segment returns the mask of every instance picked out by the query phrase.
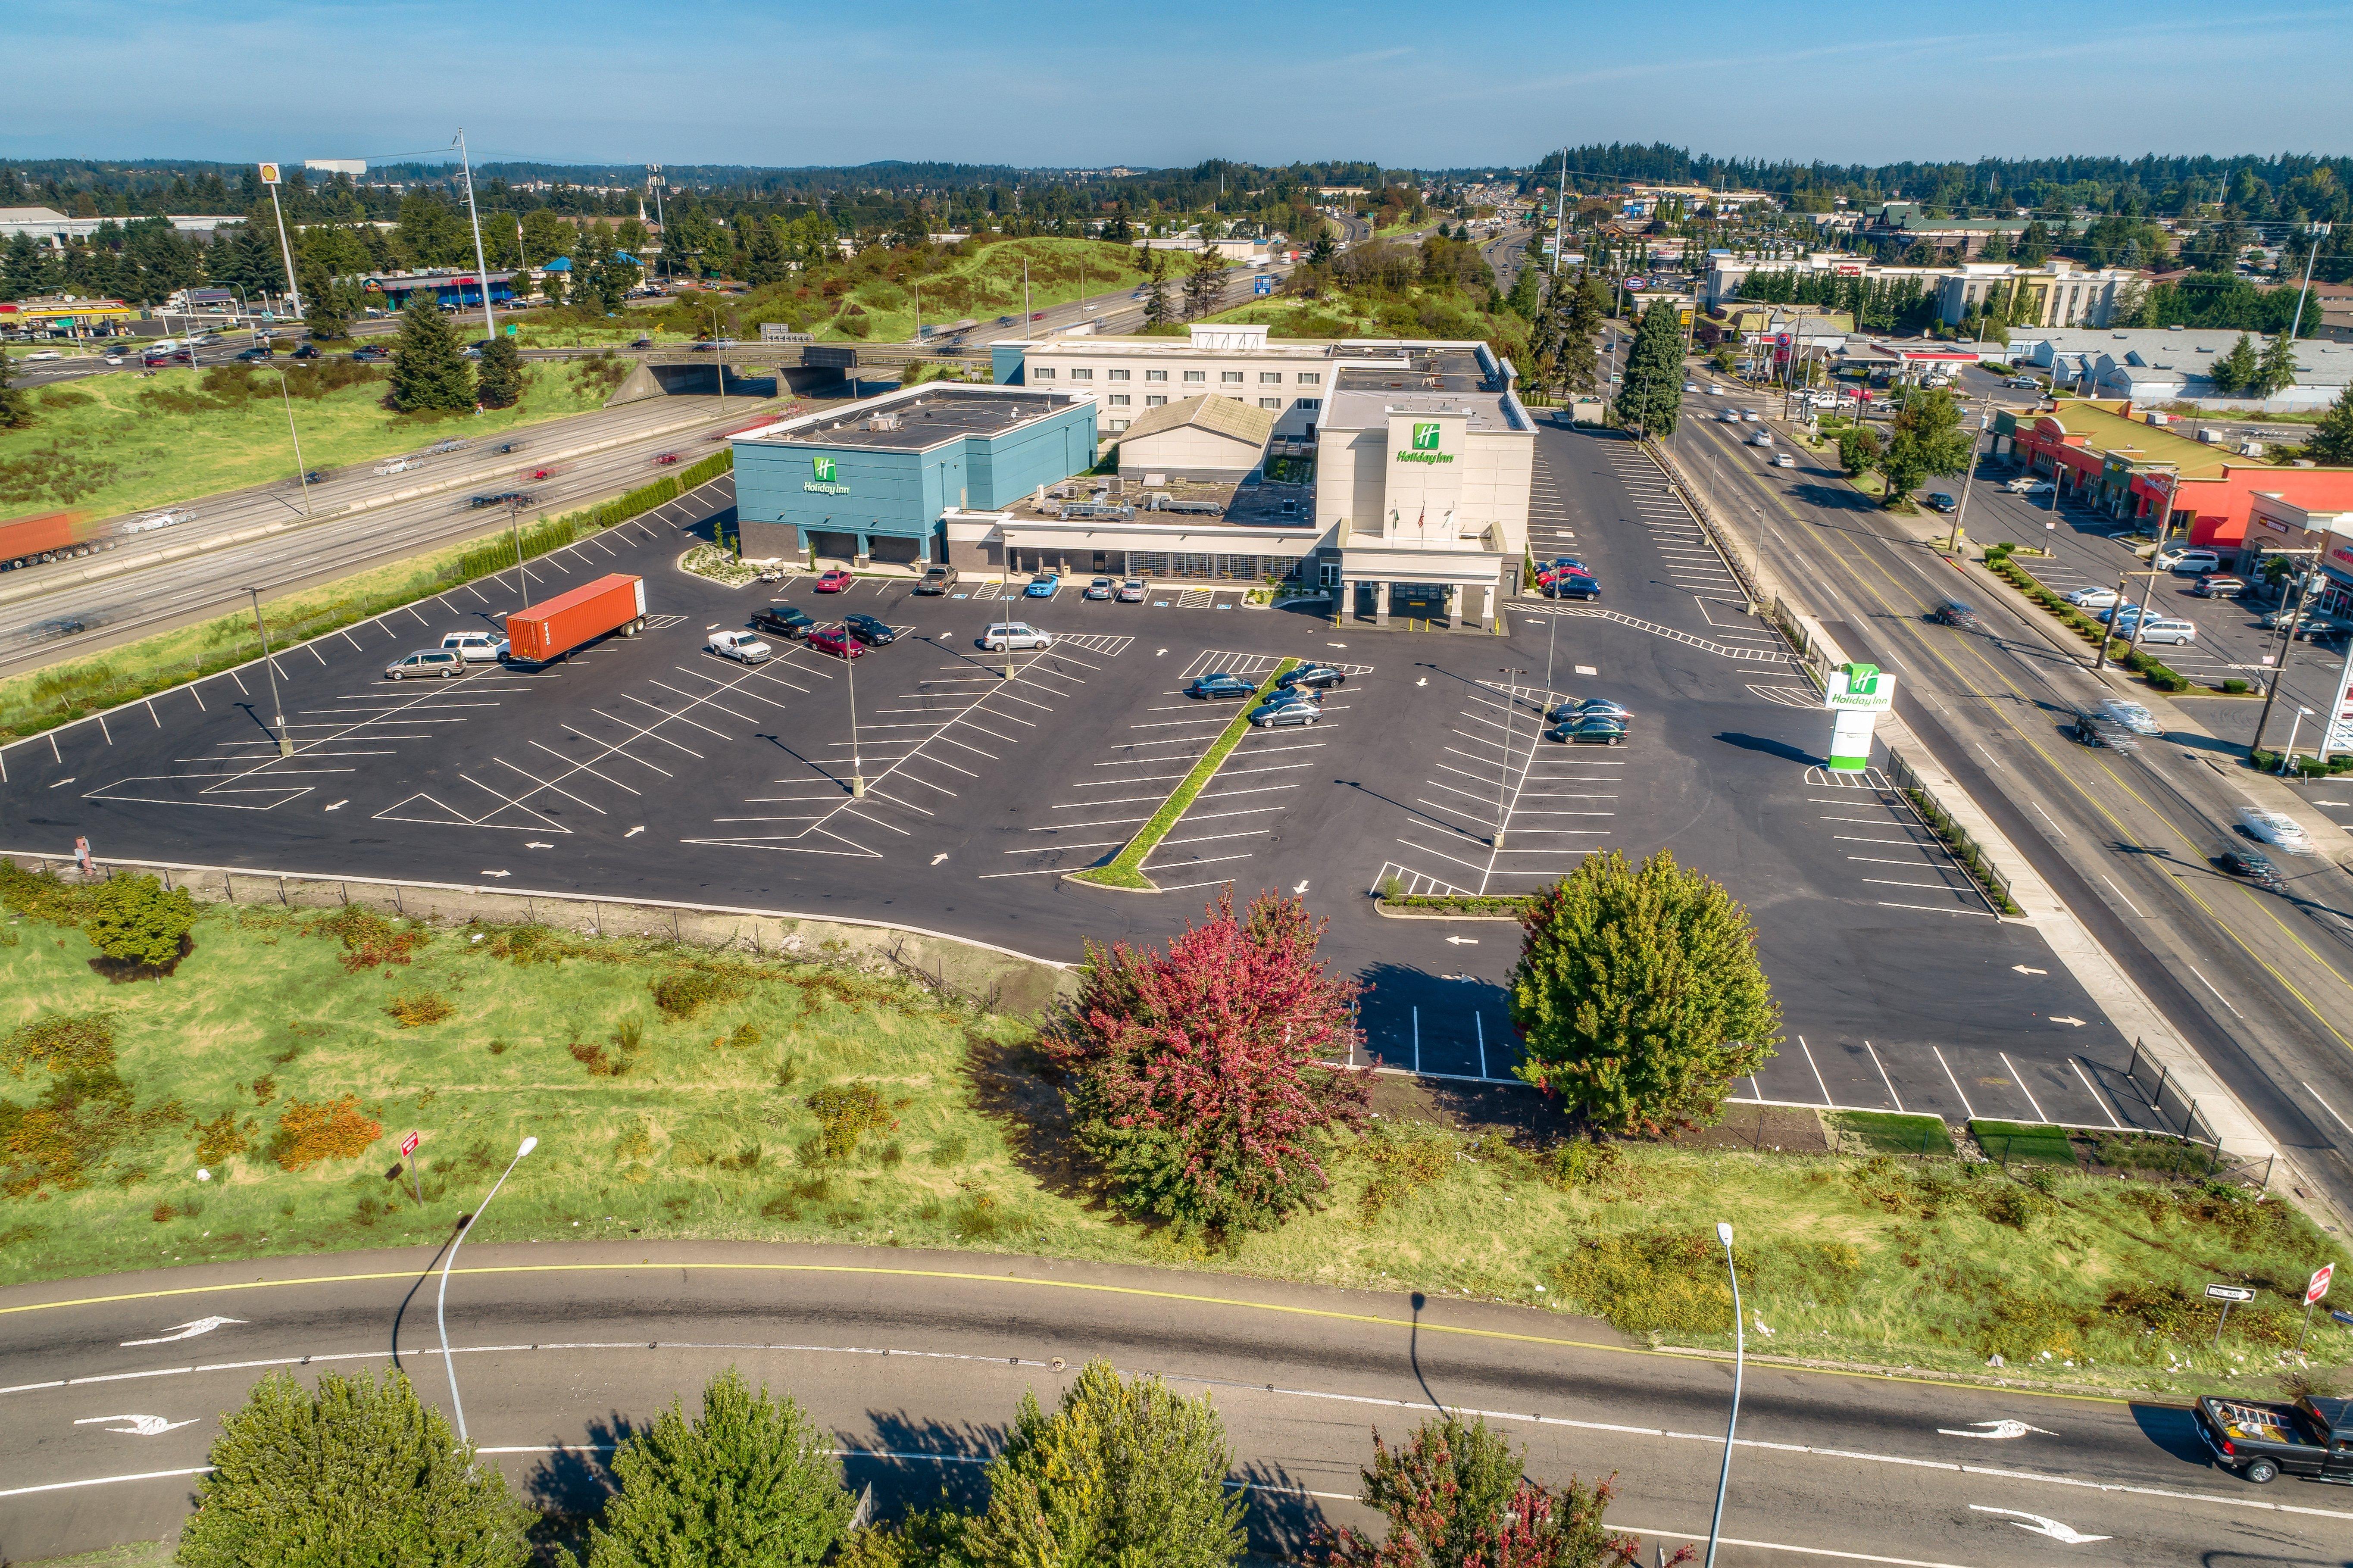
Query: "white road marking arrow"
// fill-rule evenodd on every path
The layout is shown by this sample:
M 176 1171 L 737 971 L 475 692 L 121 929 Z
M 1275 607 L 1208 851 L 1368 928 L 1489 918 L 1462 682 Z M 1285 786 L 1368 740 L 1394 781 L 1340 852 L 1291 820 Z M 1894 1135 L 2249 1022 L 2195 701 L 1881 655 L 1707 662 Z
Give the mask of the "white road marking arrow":
M 2064 1523 L 2042 1516 L 2013 1510 L 1970 1505 L 1972 1511 L 1980 1511 L 1991 1514 L 2014 1516 L 2010 1521 L 2017 1528 L 2046 1536 L 2065 1544 L 2086 1544 L 2112 1539 L 2108 1536 L 2082 1534 Z
M 1292 889 L 1293 896 L 1303 896 L 1309 890 L 1309 879 L 1303 879 Z
M 132 1414 L 79 1419 L 74 1424 L 80 1425 L 124 1422 L 131 1425 L 120 1426 L 108 1426 L 105 1429 L 115 1435 L 158 1436 L 195 1423 L 195 1417 L 185 1421 L 172 1422 L 159 1416 L 141 1414 Z
M 66 785 L 76 782 L 76 776 L 69 776 L 55 783 L 48 787 L 53 789 Z
M 348 804 L 348 798 L 327 805 L 322 809 L 330 812 L 336 810 Z
M 1427 686 L 1428 682 L 1426 677 L 1418 679 L 1416 684 L 1418 688 Z
M 1168 650 L 1164 647 L 1155 650 L 1155 657 L 1164 656 Z
M 523 847 L 527 847 L 543 849 L 553 847 L 552 843 L 534 841 L 527 841 Z
M 216 1316 L 209 1316 L 177 1326 L 161 1337 L 122 1342 L 122 1348 L 136 1348 L 191 1339 L 214 1331 L 222 1326 L 243 1323 L 247 1321 Z
M 645 831 L 644 826 L 640 825 L 628 829 L 624 835 L 625 839 L 635 836 Z
M 1479 939 L 1469 939 L 1451 934 L 1446 940 L 1450 944 L 1460 945 L 1466 944 L 1476 945 Z
M 511 871 L 505 870 L 491 870 L 484 869 L 478 874 L 487 877 L 499 878 L 505 878 L 512 875 Z
M 944 852 L 934 855 L 930 863 L 934 866 L 940 864 L 949 858 L 947 854 Z
M 2069 1016 L 2053 1016 L 2052 1021 L 2055 1023 L 2063 1024 L 2077 1027 L 2084 1026 L 2088 1021 Z
M 2013 1439 L 2031 1433 L 2050 1436 L 2058 1434 L 2016 1420 L 2005 1419 L 1970 1423 L 1971 1426 L 1986 1429 L 1975 1430 L 1938 1428 L 1939 1435 L 2000 1440 Z
M 2039 968 L 2034 968 L 2021 964 L 2011 966 L 2014 971 L 2022 974 L 2041 975 L 2047 974 L 2048 971 Z

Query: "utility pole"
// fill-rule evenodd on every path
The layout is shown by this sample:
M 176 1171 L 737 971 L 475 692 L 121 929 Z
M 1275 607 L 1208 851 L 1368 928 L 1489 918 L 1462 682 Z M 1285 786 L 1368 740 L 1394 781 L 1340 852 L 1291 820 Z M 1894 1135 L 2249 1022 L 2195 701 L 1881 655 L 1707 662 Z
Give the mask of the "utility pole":
M 1959 552 L 1962 536 L 1962 522 L 1965 518 L 1970 493 L 1970 486 L 1978 463 L 1978 441 L 1979 434 L 1990 426 L 1990 391 L 1981 396 L 1979 430 L 1972 432 L 1969 451 L 1962 477 L 1961 495 L 1955 513 L 1953 528 L 1947 547 L 1948 554 Z
M 2116 590 L 2116 605 L 2111 609 L 2109 624 L 2103 628 L 2094 668 L 2095 672 L 2106 668 L 2109 647 L 2114 637 L 2114 618 L 2123 612 L 2129 579 L 2127 574 L 2120 574 Z
M 2292 342 L 2300 328 L 2301 314 L 2308 296 L 2314 265 L 2320 240 L 2332 233 L 2333 224 L 2316 224 L 2312 226 L 2313 241 L 2307 259 L 2307 266 L 2289 333 L 2289 338 Z
M 266 670 L 269 676 L 278 741 L 279 755 L 282 758 L 291 758 L 292 749 L 287 730 L 278 687 L 277 677 L 259 604 L 258 586 L 248 585 L 247 590 L 251 599 Z
M 470 163 L 461 126 L 453 142 L 459 151 L 472 236 L 477 255 L 478 280 L 481 289 L 486 336 L 495 338 L 496 331 L 491 298 L 491 289 L 486 266 L 485 254 L 470 175 Z
M 2294 605 L 2289 605 L 2286 595 L 2283 596 L 2280 650 L 2270 679 L 2256 732 L 2250 747 L 2250 753 L 2260 749 L 2273 705 L 2284 682 L 2285 673 L 2295 647 L 2298 619 L 2309 596 L 2311 582 L 2318 570 L 2309 566 L 2300 578 Z
M 1562 163 L 1560 186 L 1556 193 L 1556 210 L 1555 237 L 1555 253 L 1551 278 L 1556 287 L 1566 247 L 1565 231 L 1566 165 L 1567 151 L 1565 147 L 1562 152 Z

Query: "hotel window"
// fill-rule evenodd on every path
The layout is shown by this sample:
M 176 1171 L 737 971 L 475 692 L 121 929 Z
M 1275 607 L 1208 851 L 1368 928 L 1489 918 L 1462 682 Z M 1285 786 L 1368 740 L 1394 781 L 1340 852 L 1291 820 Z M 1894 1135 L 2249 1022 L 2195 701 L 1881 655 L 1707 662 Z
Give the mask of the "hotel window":
M 1091 381 L 1093 377 L 1092 368 L 1073 368 L 1071 372 L 1071 379 L 1078 381 Z
M 1123 419 L 1113 419 L 1109 422 L 1109 429 L 1114 432 L 1123 431 L 1128 427 L 1129 421 Z
M 1145 377 L 1148 382 L 1166 382 L 1167 378 L 1167 372 L 1164 369 L 1146 369 Z
M 1258 405 L 1262 409 L 1280 410 L 1282 406 L 1282 400 L 1279 397 L 1267 398 L 1263 397 L 1258 400 Z
M 1244 373 L 1238 371 L 1222 371 L 1220 374 L 1220 382 L 1224 384 L 1240 384 L 1244 379 Z
M 1114 394 L 1109 395 L 1108 401 L 1110 405 L 1117 407 L 1122 407 L 1129 405 L 1131 400 L 1129 395 L 1124 394 Z
M 1125 369 L 1113 368 L 1106 371 L 1107 380 L 1124 382 L 1131 379 L 1130 372 Z
M 1032 373 L 1035 376 L 1041 379 L 1052 379 L 1056 377 L 1057 372 L 1053 366 L 1033 366 Z
M 1320 373 L 1300 373 L 1297 376 L 1297 384 L 1303 386 L 1320 385 Z
M 1199 371 L 1185 371 L 1183 374 L 1183 381 L 1188 384 L 1203 383 L 1206 379 L 1206 373 Z
M 1167 401 L 1166 395 L 1147 395 L 1145 401 L 1146 407 L 1156 407 L 1165 405 Z
M 1315 412 L 1320 409 L 1320 398 L 1301 398 L 1296 400 L 1295 407 L 1303 411 Z
M 1280 372 L 1261 372 L 1259 377 L 1260 384 L 1281 385 L 1282 376 Z

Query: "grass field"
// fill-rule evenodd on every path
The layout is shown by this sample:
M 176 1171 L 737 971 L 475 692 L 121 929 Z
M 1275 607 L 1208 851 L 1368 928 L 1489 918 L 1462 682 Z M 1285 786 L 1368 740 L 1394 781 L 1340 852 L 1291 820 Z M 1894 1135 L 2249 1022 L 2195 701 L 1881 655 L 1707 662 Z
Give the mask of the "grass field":
M 255 907 L 206 910 L 174 976 L 112 984 L 78 929 L 13 917 L 0 931 L 0 1058 L 15 1075 L 0 1086 L 0 1279 L 10 1283 L 185 1262 L 438 1241 L 526 1133 L 542 1140 L 480 1228 L 485 1239 L 649 1237 L 798 1239 L 951 1247 L 1198 1267 L 1335 1284 L 1422 1289 L 1606 1313 L 1634 1335 L 1720 1346 L 1730 1324 L 1712 1222 L 1737 1222 L 1755 1352 L 1982 1373 L 1993 1354 L 2075 1381 L 2177 1388 L 2261 1364 L 2295 1326 L 2283 1293 L 2338 1248 L 2289 1207 L 2184 1187 L 2040 1173 L 2022 1182 L 1989 1165 L 1579 1144 L 1541 1154 L 1494 1133 L 1443 1126 L 1412 1086 L 1383 1079 L 1374 1131 L 1335 1156 L 1332 1203 L 1281 1229 L 1208 1251 L 1113 1216 L 1065 1158 L 1060 1099 L 1039 1075 L 1028 1024 L 944 1003 L 909 983 L 809 963 L 754 962 L 649 942 L 564 937 L 523 926 L 431 931 Z M 2218 1359 L 2200 1289 L 2217 1278 L 2257 1284 Z M 424 1133 L 421 1205 L 390 1172 L 408 1129 Z
M 1098 241 L 1034 237 L 990 243 L 919 279 L 923 321 L 935 325 L 967 317 L 990 324 L 1000 315 L 1012 316 L 1018 325 L 1024 309 L 1023 262 L 1029 266 L 1029 309 L 1039 312 L 1085 297 L 1141 284 L 1146 274 L 1138 263 L 1142 251 Z M 914 290 L 883 278 L 858 282 L 844 300 L 854 300 L 868 325 L 862 340 L 879 343 L 913 339 L 917 328 Z M 841 312 L 816 323 L 811 329 L 822 341 L 849 341 L 858 335 L 843 325 L 853 319 L 845 301 Z M 1182 258 L 1170 262 L 1172 296 L 1181 279 Z
M 111 516 L 281 479 L 292 483 L 296 467 L 278 376 L 265 373 L 224 378 L 218 370 L 161 371 L 151 380 L 128 372 L 89 377 L 34 394 L 35 423 L 26 430 L 0 431 L 0 520 L 69 508 L 98 517 Z M 530 365 L 525 395 L 515 406 L 478 416 L 401 416 L 382 405 L 389 383 L 379 376 L 291 401 L 305 466 L 332 468 L 400 453 L 458 432 L 473 438 L 603 405 L 617 381 L 598 366 Z M 332 374 L 347 374 L 359 368 L 335 363 Z

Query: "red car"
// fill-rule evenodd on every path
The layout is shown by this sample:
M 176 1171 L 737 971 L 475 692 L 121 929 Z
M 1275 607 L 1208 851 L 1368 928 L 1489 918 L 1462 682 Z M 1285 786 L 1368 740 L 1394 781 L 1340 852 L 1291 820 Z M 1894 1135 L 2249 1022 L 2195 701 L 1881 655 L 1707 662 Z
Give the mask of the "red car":
M 807 638 L 807 647 L 848 660 L 864 656 L 865 648 L 845 626 L 830 626 L 811 632 Z
M 667 452 L 655 457 L 652 461 L 655 466 L 670 466 L 677 464 L 681 460 L 680 454 L 673 452 Z
M 818 576 L 814 584 L 814 592 L 829 594 L 846 592 L 855 581 L 851 573 L 839 567 L 828 570 Z
M 531 471 L 529 477 L 535 480 L 544 480 L 552 477 L 554 471 L 551 467 L 541 467 Z

